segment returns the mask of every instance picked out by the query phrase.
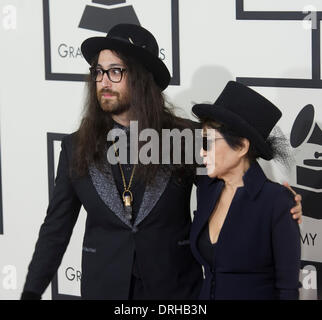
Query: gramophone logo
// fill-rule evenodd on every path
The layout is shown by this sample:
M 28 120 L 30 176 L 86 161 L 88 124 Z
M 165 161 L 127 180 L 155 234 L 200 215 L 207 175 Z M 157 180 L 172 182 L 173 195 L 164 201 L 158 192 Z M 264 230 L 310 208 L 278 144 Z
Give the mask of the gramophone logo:
M 88 72 L 88 67 L 87 62 L 83 59 L 80 47 L 82 42 L 87 38 L 93 36 L 105 36 L 109 29 L 116 24 L 121 23 L 130 23 L 144 26 L 154 34 L 159 44 L 159 56 L 167 66 L 172 76 L 170 85 L 180 85 L 179 39 L 178 0 L 160 0 L 156 1 L 128 0 L 71 0 L 67 1 L 59 0 L 43 0 L 44 31 L 45 47 L 45 76 L 46 80 L 80 81 L 84 81 Z
M 304 226 L 301 230 L 302 254 L 302 271 L 301 273 L 303 289 L 301 293 L 304 299 L 322 299 L 322 267 L 321 242 L 322 218 L 322 130 L 316 120 L 315 111 L 313 104 L 307 104 L 298 114 L 293 124 L 290 137 L 290 143 L 294 150 L 296 162 L 295 173 L 295 182 L 292 187 L 297 193 L 301 194 L 303 199 L 302 204 L 304 219 Z
M 134 9 L 132 5 L 128 5 L 123 7 L 117 7 L 112 9 L 93 6 L 94 5 L 86 5 L 85 9 L 79 25 L 80 28 L 102 32 L 106 32 L 108 30 L 114 25 L 120 23 L 130 23 L 139 25 L 140 23 L 138 19 Z M 106 5 L 107 6 L 125 3 L 125 0 L 94 0 L 91 2 L 98 4 Z
M 305 151 L 300 153 L 300 155 L 306 157 L 302 162 L 296 165 L 296 181 L 297 187 L 293 186 L 296 192 L 302 195 L 303 199 L 303 215 L 316 219 L 322 219 L 322 132 L 319 126 L 315 121 L 315 111 L 313 105 L 309 104 L 302 109 L 295 120 L 292 129 L 290 139 L 291 146 L 294 148 L 304 148 L 305 144 L 307 144 Z

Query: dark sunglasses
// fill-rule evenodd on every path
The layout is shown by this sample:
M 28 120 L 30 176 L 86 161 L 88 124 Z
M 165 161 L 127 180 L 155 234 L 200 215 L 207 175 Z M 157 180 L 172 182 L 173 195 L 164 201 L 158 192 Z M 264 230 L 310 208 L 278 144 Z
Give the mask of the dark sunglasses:
M 220 139 L 225 139 L 221 137 L 222 138 L 213 138 L 211 139 L 205 136 L 203 137 L 202 138 L 202 149 L 205 151 L 209 151 L 211 149 L 212 145 L 213 142 Z

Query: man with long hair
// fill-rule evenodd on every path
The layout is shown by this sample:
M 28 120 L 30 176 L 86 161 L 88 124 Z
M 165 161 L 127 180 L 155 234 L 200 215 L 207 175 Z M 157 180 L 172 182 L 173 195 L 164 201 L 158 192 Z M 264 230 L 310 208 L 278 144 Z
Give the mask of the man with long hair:
M 119 155 L 120 150 L 116 148 L 117 138 L 107 141 L 108 134 L 114 129 L 118 129 L 125 134 L 127 151 L 131 149 L 130 140 L 130 121 L 137 121 L 139 133 L 148 128 L 153 129 L 161 136 L 161 129 L 195 129 L 197 124 L 189 120 L 177 117 L 167 105 L 162 92 L 170 83 L 170 74 L 164 63 L 158 58 L 159 50 L 154 36 L 148 30 L 136 25 L 120 24 L 113 27 L 106 37 L 96 37 L 85 40 L 82 45 L 82 53 L 91 67 L 84 115 L 78 130 L 63 139 L 54 191 L 45 220 L 42 224 L 21 299 L 39 299 L 57 271 L 67 246 L 82 205 L 87 212 L 86 228 L 83 243 L 81 293 L 82 299 L 197 299 L 202 281 L 202 269 L 193 257 L 189 245 L 189 234 L 191 225 L 190 204 L 191 191 L 194 179 L 194 165 L 176 164 L 147 164 L 127 162 L 111 164 L 106 160 L 107 150 L 114 147 L 115 155 Z M 295 209 L 301 215 L 300 203 Z

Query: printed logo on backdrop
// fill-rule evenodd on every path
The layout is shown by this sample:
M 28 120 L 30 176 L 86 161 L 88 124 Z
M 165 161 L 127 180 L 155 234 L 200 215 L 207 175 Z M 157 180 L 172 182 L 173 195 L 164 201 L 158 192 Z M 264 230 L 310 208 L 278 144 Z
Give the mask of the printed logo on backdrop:
M 304 227 L 301 231 L 302 251 L 302 260 L 311 260 L 310 265 L 315 265 L 314 270 L 306 271 L 302 270 L 303 279 L 309 279 L 310 281 L 302 284 L 305 291 L 302 295 L 304 299 L 317 299 L 322 300 L 322 258 L 321 253 L 322 249 L 321 244 L 322 216 L 321 208 L 322 204 L 322 132 L 320 126 L 316 120 L 315 109 L 312 104 L 308 104 L 300 110 L 292 126 L 290 138 L 290 143 L 294 151 L 296 163 L 295 173 L 296 179 L 293 188 L 296 192 L 302 195 L 302 204 L 304 219 Z
M 296 185 L 291 187 L 302 196 L 302 203 L 305 227 L 301 229 L 302 257 L 300 279 L 302 286 L 300 293 L 300 299 L 322 299 L 322 265 L 321 246 L 322 214 L 321 210 L 322 202 L 322 132 L 315 116 L 315 107 L 311 104 L 304 106 L 295 119 L 291 130 L 290 141 L 291 146 L 294 150 L 296 161 L 295 179 Z M 262 6 L 264 11 L 245 11 L 245 3 L 254 5 L 255 1 L 236 0 L 236 20 L 254 20 L 254 24 L 266 20 L 284 20 L 303 21 L 303 26 L 311 30 L 311 46 L 310 50 L 312 71 L 310 79 L 254 77 L 237 77 L 237 81 L 249 86 L 304 88 L 322 88 L 321 71 L 320 25 L 322 18 L 322 11 L 318 11 L 312 6 L 304 6 L 308 3 L 303 1 L 303 11 L 271 11 L 265 10 L 265 6 L 272 8 L 272 1 L 264 0 L 256 3 L 257 8 Z M 275 1 L 275 5 L 284 6 L 285 3 Z M 273 66 L 278 64 L 272 61 Z
M 251 86 L 274 87 L 312 88 L 322 88 L 321 71 L 321 53 L 320 40 L 321 36 L 320 31 L 320 25 L 322 18 L 322 11 L 318 11 L 314 6 L 307 5 L 313 2 L 303 1 L 303 6 L 302 11 L 244 11 L 246 0 L 236 0 L 236 20 L 254 20 L 254 24 L 261 20 L 266 21 L 270 20 L 283 21 L 302 21 L 304 27 L 311 30 L 311 48 L 308 47 L 311 57 L 311 67 L 312 65 L 311 79 L 280 78 L 256 77 L 237 77 L 237 81 L 246 85 Z M 270 0 L 266 0 L 270 7 L 274 7 Z M 298 43 L 299 47 L 306 44 Z M 265 0 L 260 2 L 265 5 Z M 292 55 L 292 51 L 288 54 Z M 274 66 L 274 61 L 271 62 Z M 277 6 L 276 1 L 275 4 Z
M 53 300 L 76 300 L 80 299 L 80 285 L 81 277 L 80 264 L 81 250 L 78 250 L 80 239 L 76 239 L 74 238 L 83 236 L 82 226 L 84 223 L 81 212 L 74 229 L 71 239 L 60 266 L 51 283 L 52 297 Z M 54 191 L 56 173 L 57 169 L 61 141 L 66 134 L 56 133 L 47 133 L 47 150 L 48 172 L 48 185 L 49 199 L 51 199 Z
M 85 81 L 89 66 L 83 57 L 80 48 L 82 42 L 89 37 L 100 36 L 105 37 L 109 29 L 117 23 L 129 23 L 141 25 L 153 33 L 159 43 L 159 57 L 167 66 L 172 76 L 170 85 L 180 85 L 179 35 L 179 0 L 142 1 L 138 0 L 72 0 L 68 1 L 60 0 L 43 0 L 45 59 L 45 80 Z
M 322 132 L 320 127 L 315 120 L 315 110 L 313 105 L 309 104 L 300 111 L 295 120 L 291 131 L 290 140 L 291 146 L 301 151 L 296 153 L 300 156 L 296 159 L 298 163 L 296 166 L 296 183 L 298 187 L 293 187 L 305 200 L 303 203 L 303 211 L 306 217 L 322 220 L 322 212 L 321 208 L 322 200 Z

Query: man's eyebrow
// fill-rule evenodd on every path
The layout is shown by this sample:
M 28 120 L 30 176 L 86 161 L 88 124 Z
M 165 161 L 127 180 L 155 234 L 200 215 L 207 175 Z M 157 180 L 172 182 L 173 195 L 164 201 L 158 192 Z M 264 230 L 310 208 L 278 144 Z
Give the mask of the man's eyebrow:
M 114 67 L 123 67 L 123 65 L 119 63 L 112 63 L 114 64 L 110 64 L 109 67 L 109 68 Z M 103 67 L 102 65 L 98 63 L 97 66 L 98 67 L 104 68 Z

